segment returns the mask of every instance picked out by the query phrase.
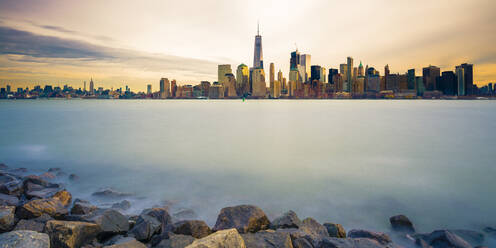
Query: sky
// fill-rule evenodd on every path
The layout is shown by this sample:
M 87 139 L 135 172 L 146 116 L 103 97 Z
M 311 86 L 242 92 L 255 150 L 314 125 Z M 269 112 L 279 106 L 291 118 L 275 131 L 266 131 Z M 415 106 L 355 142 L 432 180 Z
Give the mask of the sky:
M 454 70 L 455 66 L 465 62 L 474 63 L 474 82 L 480 86 L 496 80 L 496 1 L 492 0 L 374 0 L 335 1 L 331 0 L 252 0 L 248 1 L 228 0 L 177 1 L 165 0 L 105 0 L 66 1 L 62 0 L 0 0 L 0 87 L 10 84 L 13 88 L 48 84 L 61 86 L 68 84 L 78 88 L 93 77 L 96 87 L 116 88 L 128 85 L 134 90 L 145 91 L 147 83 L 157 90 L 160 78 L 176 79 L 179 84 L 196 84 L 203 80 L 217 81 L 217 64 L 231 64 L 234 71 L 241 62 L 251 67 L 253 63 L 254 38 L 259 20 L 263 44 L 264 65 L 275 62 L 276 71 L 281 70 L 288 77 L 290 53 L 296 49 L 312 56 L 312 63 L 329 68 L 339 68 L 339 64 L 345 63 L 347 55 L 353 57 L 356 64 L 373 66 L 383 74 L 385 65 L 389 64 L 392 73 L 403 73 L 414 67 L 419 75 L 423 66 L 435 65 L 444 70 Z

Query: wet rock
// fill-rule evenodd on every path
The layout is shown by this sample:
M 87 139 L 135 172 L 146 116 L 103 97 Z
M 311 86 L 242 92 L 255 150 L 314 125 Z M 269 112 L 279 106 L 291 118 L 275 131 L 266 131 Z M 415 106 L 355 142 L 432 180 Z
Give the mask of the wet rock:
M 39 199 L 52 197 L 53 195 L 62 190 L 59 184 L 52 183 L 48 182 L 37 176 L 30 176 L 26 177 L 23 183 L 23 189 L 27 199 Z
M 192 244 L 188 245 L 187 248 L 242 248 L 246 248 L 246 246 L 243 239 L 236 229 L 232 227 L 232 229 L 221 230 L 214 233 L 204 238 L 195 240 Z
M 21 219 L 17 224 L 14 229 L 15 230 L 27 230 L 39 232 L 44 232 L 44 230 L 45 224 L 41 222 L 36 221 L 33 219 L 29 220 Z
M 138 241 L 134 238 L 130 237 L 120 237 L 120 238 L 113 241 L 109 244 L 103 247 L 106 248 L 145 248 L 148 246 L 146 246 L 142 243 Z
M 280 248 L 278 247 L 285 248 L 293 248 L 292 242 L 289 234 L 280 232 L 277 232 L 273 230 L 263 230 L 265 231 L 260 231 L 256 233 L 249 233 L 241 234 L 247 248 L 269 247 Z
M 133 235 L 137 240 L 147 242 L 151 239 L 154 234 L 158 234 L 160 232 L 161 228 L 161 223 L 155 218 L 151 216 L 147 215 L 140 215 L 140 216 L 137 221 L 133 228 L 128 232 Z
M 68 248 L 73 248 L 80 247 L 85 244 L 90 242 L 100 233 L 100 229 L 97 224 L 84 222 L 62 221 L 53 220 L 47 222 L 45 229 L 49 235 L 51 244 L 53 247 Z
M 94 196 L 108 198 L 121 198 L 130 196 L 133 195 L 129 193 L 125 193 L 117 191 L 111 188 L 107 188 L 93 193 L 92 195 Z
M 197 214 L 192 210 L 190 209 L 183 209 L 173 214 L 173 218 L 176 220 L 193 220 L 198 218 Z
M 448 230 L 452 233 L 459 236 L 460 237 L 464 240 L 466 241 L 473 246 L 480 246 L 484 244 L 485 240 L 485 236 L 483 233 L 475 231 L 469 230 L 457 229 L 455 230 Z
M 61 219 L 67 215 L 68 211 L 64 207 L 60 200 L 52 198 L 47 199 L 42 199 L 32 200 L 17 208 L 16 213 L 17 216 L 22 219 L 29 219 L 38 217 L 43 214 L 47 214 L 56 219 Z
M 415 229 L 412 223 L 409 219 L 409 218 L 404 215 L 396 215 L 389 218 L 392 228 L 396 231 L 410 233 L 414 233 L 415 231 Z
M 286 228 L 298 228 L 302 223 L 295 212 L 291 210 L 278 217 L 271 222 L 271 228 L 273 229 Z
M 412 236 L 416 238 L 416 243 L 420 245 L 424 241 L 428 245 L 434 248 L 443 248 L 447 247 L 464 248 L 471 248 L 472 246 L 466 241 L 457 235 L 447 230 L 438 230 L 428 234 L 416 234 Z
M 68 191 L 64 190 L 63 190 L 54 194 L 53 197 L 54 199 L 58 199 L 62 204 L 65 207 L 69 206 L 71 204 L 72 196 Z
M 152 247 L 159 248 L 183 248 L 189 245 L 195 241 L 195 238 L 192 237 L 188 235 L 184 235 L 178 234 L 169 233 L 167 239 L 162 239 L 158 245 Z
M 118 203 L 114 203 L 112 206 L 112 208 L 122 210 L 127 210 L 131 208 L 131 203 L 129 201 L 125 200 L 122 201 Z
M 159 221 L 161 229 L 161 232 L 164 232 L 169 231 L 168 227 L 172 225 L 172 219 L 168 212 L 165 208 L 152 208 L 150 209 L 146 209 L 142 211 L 141 215 L 147 215 L 152 217 Z
M 10 231 L 14 228 L 15 222 L 15 207 L 13 206 L 0 206 L 0 232 L 5 232 Z
M 11 206 L 17 206 L 19 204 L 19 200 L 17 196 L 0 193 L 0 206 L 6 205 Z
M 200 220 L 184 220 L 186 221 L 181 221 L 174 224 L 173 231 L 173 233 L 178 234 L 189 235 L 195 238 L 202 238 L 208 236 L 212 232 L 211 230 L 205 222 Z
M 56 176 L 52 173 L 50 172 L 46 172 L 38 176 L 41 178 L 47 180 L 51 180 L 56 178 Z
M 365 230 L 357 229 L 353 229 L 348 232 L 348 237 L 351 238 L 365 238 L 375 240 L 379 243 L 384 245 L 392 242 L 391 238 L 386 234 L 381 232 L 376 232 Z
M 307 218 L 302 221 L 302 225 L 300 226 L 299 230 L 305 233 L 306 234 L 305 238 L 310 241 L 314 245 L 316 245 L 322 238 L 329 237 L 326 227 L 325 227 L 312 218 Z
M 20 230 L 18 231 L 14 231 L 0 234 L 0 247 L 11 248 L 50 248 L 50 240 L 47 234 L 32 231 Z
M 85 220 L 96 224 L 100 227 L 100 231 L 101 231 L 100 235 L 107 236 L 117 234 L 121 234 L 126 233 L 129 229 L 129 225 L 127 217 L 123 215 L 119 212 L 115 210 L 111 209 L 103 210 L 94 212 L 89 216 L 84 218 Z
M 260 230 L 268 229 L 270 222 L 264 212 L 258 207 L 250 205 L 239 205 L 241 206 L 227 207 L 222 209 L 219 214 L 215 225 L 213 229 L 216 230 L 221 230 L 233 228 L 237 229 L 239 233 L 256 232 Z
M 75 199 L 74 204 L 71 210 L 71 214 L 76 215 L 85 215 L 89 214 L 98 209 L 97 207 L 91 204 L 87 201 L 79 199 Z
M 330 237 L 341 238 L 346 238 L 346 232 L 342 225 L 333 223 L 324 223 L 324 225 L 326 228 Z
M 303 238 L 296 238 L 292 243 L 294 248 L 313 248 L 313 246 L 307 239 Z
M 79 180 L 79 176 L 78 176 L 75 174 L 70 174 L 69 176 L 69 180 L 72 181 L 74 181 Z
M 321 248 L 389 248 L 400 247 L 393 244 L 382 244 L 377 241 L 373 239 L 363 238 L 334 238 L 329 237 L 322 239 L 316 247 Z
M 12 174 L 1 172 L 0 173 L 0 193 L 11 195 L 20 196 L 23 192 L 23 185 L 22 178 Z

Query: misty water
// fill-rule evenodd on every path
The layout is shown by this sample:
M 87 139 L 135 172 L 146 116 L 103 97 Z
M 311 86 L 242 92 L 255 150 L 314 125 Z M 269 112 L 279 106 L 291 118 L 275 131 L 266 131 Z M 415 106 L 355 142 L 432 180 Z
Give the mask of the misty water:
M 410 217 L 421 233 L 443 228 L 466 228 L 478 230 L 496 224 L 496 101 L 448 101 L 406 100 L 400 101 L 364 100 L 232 100 L 219 101 L 203 100 L 0 100 L 0 161 L 12 167 L 26 167 L 33 173 L 41 173 L 50 167 L 60 167 L 68 173 L 76 173 L 81 180 L 66 184 L 75 197 L 93 200 L 91 194 L 100 188 L 111 187 L 120 191 L 133 193 L 131 214 L 149 206 L 170 204 L 174 211 L 185 208 L 193 210 L 212 227 L 221 208 L 241 204 L 259 205 L 272 218 L 288 210 L 294 210 L 300 218 L 313 217 L 319 221 L 341 223 L 346 228 L 366 228 L 388 232 L 390 216 L 402 213 Z

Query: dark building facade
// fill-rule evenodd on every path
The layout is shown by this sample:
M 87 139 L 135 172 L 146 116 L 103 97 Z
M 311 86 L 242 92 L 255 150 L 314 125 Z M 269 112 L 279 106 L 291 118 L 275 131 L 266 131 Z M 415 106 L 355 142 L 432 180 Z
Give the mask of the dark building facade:
M 315 80 L 320 81 L 321 70 L 322 70 L 321 66 L 316 65 L 312 65 L 314 66 L 311 66 L 311 74 L 310 81 L 313 82 Z
M 328 83 L 331 84 L 335 84 L 334 78 L 335 77 L 333 76 L 338 74 L 338 69 L 329 68 L 328 75 Z
M 436 78 L 440 76 L 440 68 L 435 66 L 431 66 L 425 68 L 423 68 L 423 82 L 426 89 L 426 90 L 430 91 L 437 90 L 436 79 Z
M 440 77 L 438 77 L 437 86 L 438 84 L 438 90 L 443 92 L 444 95 L 457 95 L 458 91 L 457 86 L 457 81 L 455 73 L 452 71 L 444 71 Z

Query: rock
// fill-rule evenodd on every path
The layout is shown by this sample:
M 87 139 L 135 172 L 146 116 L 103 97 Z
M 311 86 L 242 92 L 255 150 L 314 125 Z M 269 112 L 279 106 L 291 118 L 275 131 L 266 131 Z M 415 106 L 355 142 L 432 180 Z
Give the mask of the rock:
M 271 228 L 273 229 L 286 228 L 298 228 L 302 223 L 294 211 L 290 210 L 282 215 L 283 216 L 278 217 L 271 222 Z
M 379 243 L 384 245 L 392 242 L 391 238 L 386 234 L 381 232 L 376 232 L 365 230 L 357 229 L 353 229 L 348 232 L 348 237 L 351 238 L 365 238 L 375 240 Z
M 11 195 L 20 196 L 23 192 L 23 183 L 21 178 L 17 176 L 8 173 L 0 172 L 0 193 Z
M 38 176 L 41 178 L 47 180 L 55 179 L 56 177 L 53 173 L 47 172 L 44 173 Z
M 310 241 L 315 246 L 322 238 L 329 237 L 326 227 L 325 227 L 312 218 L 307 218 L 302 221 L 302 224 L 299 229 L 307 235 L 305 238 Z
M 23 183 L 23 189 L 27 199 L 31 199 L 35 198 L 40 199 L 52 197 L 53 195 L 62 190 L 59 184 L 52 183 L 48 182 L 37 176 L 30 176 L 26 177 Z
M 142 211 L 141 215 L 147 215 L 152 217 L 159 221 L 162 233 L 168 231 L 169 231 L 167 227 L 172 225 L 172 219 L 168 212 L 165 208 L 153 208 L 149 209 L 146 209 Z
M 448 230 L 452 233 L 459 236 L 460 237 L 464 240 L 466 241 L 473 246 L 482 246 L 485 242 L 485 236 L 483 233 L 475 231 L 469 230 L 458 229 L 454 230 Z
M 392 244 L 382 244 L 377 241 L 373 239 L 363 238 L 334 238 L 328 237 L 323 239 L 322 239 L 316 247 L 321 248 L 388 248 L 399 247 Z
M 190 209 L 183 209 L 173 214 L 173 218 L 177 220 L 193 220 L 198 218 L 197 214 L 192 210 Z
M 221 230 L 214 233 L 204 238 L 195 240 L 192 244 L 185 247 L 188 248 L 246 248 L 246 246 L 243 239 L 236 229 L 232 227 L 232 229 Z
M 44 230 L 45 224 L 41 222 L 38 222 L 33 219 L 29 220 L 21 219 L 17 224 L 14 229 L 15 230 L 27 230 L 39 232 L 44 232 Z
M 186 221 L 181 221 L 174 224 L 173 231 L 173 233 L 178 234 L 189 235 L 195 238 L 199 239 L 208 236 L 212 232 L 211 230 L 205 222 L 200 220 L 184 220 Z
M 126 233 L 129 229 L 129 225 L 127 217 L 123 215 L 119 212 L 115 210 L 111 209 L 106 209 L 108 210 L 103 210 L 94 212 L 89 216 L 84 218 L 85 220 L 96 224 L 100 227 L 100 231 L 101 231 L 100 235 L 107 236 L 117 234 L 122 234 Z
M 293 246 L 293 248 L 313 248 L 313 246 L 307 239 L 303 238 L 297 238 L 292 242 Z
M 159 233 L 161 229 L 161 223 L 155 218 L 151 216 L 147 215 L 140 215 L 136 223 L 132 229 L 128 232 L 131 234 L 138 240 L 147 242 L 151 239 L 153 235 Z
M 233 228 L 237 229 L 239 233 L 256 232 L 260 230 L 268 229 L 270 222 L 264 212 L 259 208 L 255 206 L 249 205 L 239 205 L 241 206 L 227 207 L 222 209 L 219 214 L 215 225 L 213 229 L 216 230 L 221 230 Z
M 394 216 L 391 216 L 389 220 L 393 229 L 393 230 L 401 232 L 412 233 L 416 232 L 415 231 L 415 229 L 412 223 L 409 219 L 409 218 L 404 215 L 398 215 Z
M 0 206 L 4 205 L 11 206 L 17 206 L 19 204 L 19 200 L 17 196 L 0 193 Z
M 121 210 L 126 210 L 130 209 L 131 205 L 130 201 L 124 200 L 118 203 L 113 204 L 112 207 L 113 208 Z
M 90 242 L 100 233 L 100 229 L 98 225 L 93 223 L 80 222 L 66 221 L 61 221 L 53 220 L 47 222 L 45 229 L 49 235 L 51 244 L 53 247 L 68 248 L 75 248 L 80 247 L 85 244 Z
M 69 176 L 69 180 L 72 181 L 74 181 L 79 180 L 79 176 L 78 176 L 75 174 L 70 174 Z
M 32 231 L 20 230 L 18 231 L 14 231 L 0 234 L 0 247 L 5 248 L 50 248 L 50 240 L 47 234 Z
M 70 205 L 72 199 L 72 195 L 67 191 L 65 190 L 63 190 L 58 192 L 52 197 L 59 200 L 61 200 L 60 201 L 64 207 L 66 207 Z
M 330 223 L 324 223 L 324 225 L 326 228 L 330 237 L 341 238 L 346 238 L 346 232 L 342 225 L 338 224 Z
M 61 219 L 67 215 L 68 211 L 64 207 L 60 200 L 52 198 L 47 199 L 42 199 L 32 200 L 17 208 L 16 213 L 17 216 L 22 219 L 29 219 L 38 217 L 43 214 L 47 214 L 56 219 Z
M 292 242 L 289 234 L 280 232 L 277 232 L 273 230 L 263 230 L 265 231 L 260 231 L 256 233 L 249 233 L 241 234 L 247 248 L 270 247 L 279 248 L 277 247 L 286 248 L 293 248 Z
M 15 222 L 15 206 L 0 206 L 0 232 L 6 232 L 10 231 L 14 228 Z
M 76 215 L 85 215 L 89 214 L 98 209 L 97 207 L 91 204 L 87 201 L 79 199 L 75 199 L 74 204 L 71 210 L 71 214 Z
M 158 245 L 152 247 L 159 248 L 183 248 L 189 245 L 195 241 L 195 238 L 192 237 L 188 235 L 184 235 L 178 234 L 169 233 L 167 239 L 162 239 Z
M 483 230 L 483 231 L 491 236 L 496 237 L 496 228 L 489 227 L 485 227 Z
M 428 234 L 418 234 L 412 235 L 416 238 L 416 242 L 419 246 L 423 240 L 428 245 L 434 248 L 443 248 L 447 247 L 464 248 L 471 248 L 472 246 L 466 241 L 457 235 L 447 230 L 438 230 Z
M 148 248 L 144 244 L 138 241 L 134 238 L 130 237 L 120 237 L 120 238 L 112 242 L 106 246 L 103 247 L 107 248 Z
M 93 196 L 109 198 L 119 198 L 131 196 L 133 194 L 127 193 L 119 192 L 111 188 L 107 188 L 99 191 L 95 192 L 92 194 Z
M 7 170 L 9 167 L 5 164 L 4 163 L 0 163 L 0 170 Z

